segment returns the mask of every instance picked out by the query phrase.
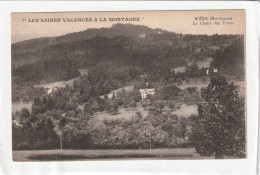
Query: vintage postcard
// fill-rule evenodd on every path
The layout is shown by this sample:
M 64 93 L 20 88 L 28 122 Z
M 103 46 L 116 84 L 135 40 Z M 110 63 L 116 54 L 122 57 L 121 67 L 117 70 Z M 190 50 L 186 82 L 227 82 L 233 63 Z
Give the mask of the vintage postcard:
M 11 19 L 12 119 L 12 145 L 13 161 L 32 161 L 113 160 L 160 159 L 164 160 L 203 159 L 239 159 L 247 157 L 246 140 L 246 111 L 245 24 L 245 10 L 191 10 L 189 11 L 148 11 L 102 12 L 11 13 Z

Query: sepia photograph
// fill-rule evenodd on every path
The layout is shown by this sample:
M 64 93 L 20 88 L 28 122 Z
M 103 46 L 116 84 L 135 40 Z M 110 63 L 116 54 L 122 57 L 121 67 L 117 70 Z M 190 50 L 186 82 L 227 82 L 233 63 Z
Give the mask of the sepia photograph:
M 101 12 L 19 12 L 11 13 L 11 75 L 12 121 L 12 157 L 14 162 L 53 161 L 150 160 L 194 160 L 217 159 L 247 159 L 246 90 L 246 57 L 245 49 L 246 21 L 245 10 L 203 10 L 173 11 L 135 11 Z

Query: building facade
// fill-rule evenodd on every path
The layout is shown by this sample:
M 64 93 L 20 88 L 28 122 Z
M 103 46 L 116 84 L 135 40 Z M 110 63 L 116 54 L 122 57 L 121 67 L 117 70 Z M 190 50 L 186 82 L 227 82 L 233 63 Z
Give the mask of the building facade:
M 142 99 L 143 100 L 147 98 L 147 95 L 154 95 L 155 93 L 155 89 L 153 88 L 151 89 L 141 89 L 139 90 L 141 95 Z

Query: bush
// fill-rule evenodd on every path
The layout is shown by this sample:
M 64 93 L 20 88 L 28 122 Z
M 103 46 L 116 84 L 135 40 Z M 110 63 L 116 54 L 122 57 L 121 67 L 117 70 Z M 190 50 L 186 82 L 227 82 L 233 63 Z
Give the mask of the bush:
M 180 78 L 179 77 L 176 81 L 177 85 L 182 85 L 182 79 Z

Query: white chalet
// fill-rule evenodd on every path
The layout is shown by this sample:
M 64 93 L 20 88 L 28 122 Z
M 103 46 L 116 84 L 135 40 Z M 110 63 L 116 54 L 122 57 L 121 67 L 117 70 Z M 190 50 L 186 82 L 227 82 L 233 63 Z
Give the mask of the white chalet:
M 215 73 L 219 71 L 215 68 L 213 68 L 213 72 Z M 207 68 L 206 73 L 208 76 L 210 72 L 209 73 L 210 69 L 208 69 Z
M 154 95 L 155 93 L 155 88 L 151 88 L 153 89 L 139 89 L 142 99 L 143 101 L 147 96 L 148 95 Z

